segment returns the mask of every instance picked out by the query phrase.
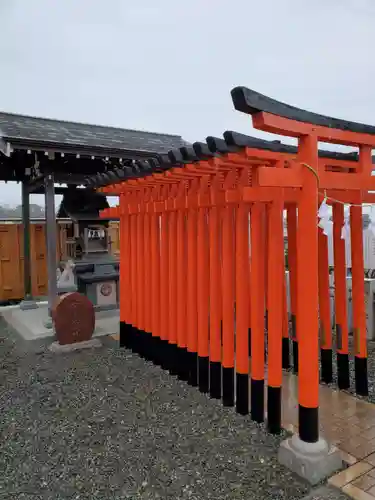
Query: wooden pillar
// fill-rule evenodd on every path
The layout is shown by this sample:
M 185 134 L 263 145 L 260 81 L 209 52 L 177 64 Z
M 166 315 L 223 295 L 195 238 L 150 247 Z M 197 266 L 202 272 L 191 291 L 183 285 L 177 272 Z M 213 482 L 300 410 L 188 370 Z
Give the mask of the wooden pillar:
M 286 370 L 290 369 L 290 352 L 289 329 L 288 299 L 287 295 L 286 278 L 285 242 L 284 240 L 284 215 L 283 217 L 283 236 L 283 246 L 282 277 L 283 275 L 282 284 L 282 306 L 283 310 L 282 315 L 282 368 Z
M 356 393 L 362 396 L 368 396 L 367 360 L 366 318 L 365 303 L 364 274 L 363 243 L 362 206 L 351 206 L 350 211 L 351 247 L 352 279 L 353 328 L 354 332 L 355 376 L 355 385 Z
M 137 245 L 137 214 L 132 210 L 129 218 L 130 230 L 130 271 L 131 291 L 130 289 L 132 303 L 131 314 L 132 336 L 132 349 L 135 353 L 138 351 L 138 338 L 139 336 L 137 328 L 137 314 L 138 308 L 137 304 L 138 300 L 137 287 L 137 256 L 138 252 Z M 132 202 L 131 207 L 133 208 L 134 204 Z
M 339 389 L 346 389 L 350 387 L 349 361 L 348 346 L 348 328 L 347 305 L 347 291 L 346 268 L 345 241 L 341 237 L 341 233 L 344 222 L 344 206 L 340 203 L 333 203 L 333 235 L 334 257 L 334 285 L 335 307 L 336 342 L 337 348 L 337 381 Z
M 222 282 L 221 275 L 220 252 L 221 243 L 219 226 L 220 222 L 220 208 L 214 205 L 210 208 L 209 215 L 209 247 L 210 257 L 209 261 L 210 269 L 209 289 L 210 297 L 209 307 L 210 331 L 210 397 L 221 400 L 222 380 L 222 369 L 221 320 L 222 316 L 221 305 L 221 300 Z
M 298 373 L 298 345 L 297 318 L 298 299 L 297 288 L 297 210 L 296 205 L 289 205 L 287 209 L 287 224 L 288 246 L 288 256 L 289 278 L 290 309 L 291 325 L 292 352 L 293 356 L 293 369 L 294 373 Z
M 245 271 L 248 269 L 249 261 L 248 257 L 249 253 L 249 239 L 248 206 L 242 202 L 238 207 L 236 212 L 236 250 L 235 254 L 236 284 L 236 334 L 235 338 L 236 350 L 236 411 L 243 415 L 248 414 L 249 410 L 249 339 L 248 333 L 249 315 L 248 307 L 249 301 L 249 274 Z
M 177 375 L 179 371 L 177 343 L 177 214 L 175 210 L 172 210 L 168 212 L 169 218 L 168 250 L 169 262 L 169 267 L 168 271 L 169 275 L 169 326 L 168 328 L 169 332 L 169 339 L 168 337 L 170 356 L 170 373 L 173 375 Z
M 152 300 L 150 283 L 151 279 L 151 272 L 150 267 L 151 263 L 150 252 L 150 234 L 151 230 L 150 223 L 150 215 L 147 210 L 147 204 L 145 201 L 142 203 L 143 215 L 143 252 L 142 256 L 143 270 L 142 278 L 143 282 L 143 294 L 142 298 L 143 304 L 144 326 L 143 331 L 144 339 L 144 343 L 146 347 L 146 358 L 151 361 L 153 357 L 153 347 L 151 331 L 151 317 L 152 311 L 151 302 Z
M 170 364 L 169 335 L 169 229 L 169 221 L 168 212 L 165 212 L 165 207 L 161 213 L 161 229 L 160 250 L 161 254 L 160 267 L 160 281 L 161 313 L 160 332 L 162 348 L 162 367 L 169 370 Z
M 187 278 L 186 259 L 187 255 L 186 242 L 186 217 L 185 210 L 181 208 L 181 209 L 177 211 L 177 339 L 179 350 L 179 355 L 178 357 L 180 365 L 178 376 L 180 380 L 187 381 L 189 377 L 188 367 L 187 340 L 187 297 L 186 286 Z
M 120 296 L 119 300 L 120 306 L 120 347 L 131 347 L 131 287 L 130 264 L 130 226 L 129 215 L 126 204 L 126 195 L 121 193 L 120 198 L 120 281 L 119 290 Z
M 160 214 L 155 211 L 155 202 L 153 206 L 154 209 L 151 215 L 151 269 L 152 311 L 152 341 L 154 354 L 153 355 L 154 362 L 157 364 L 161 364 L 162 355 L 160 351 L 161 347 L 160 337 L 161 333 L 161 307 L 160 284 Z
M 318 416 L 319 394 L 319 365 L 318 354 L 319 350 L 318 331 L 318 250 L 317 227 L 318 193 L 318 181 L 317 177 L 318 165 L 318 146 L 316 137 L 310 135 L 299 138 L 298 159 L 302 165 L 302 179 L 303 185 L 298 207 L 297 252 L 297 292 L 298 296 L 297 313 L 298 348 L 298 385 L 299 407 L 299 436 L 302 441 L 313 443 L 319 441 L 319 421 Z
M 45 178 L 45 198 L 46 220 L 46 236 L 47 258 L 48 280 L 48 304 L 49 316 L 51 316 L 51 312 L 57 296 L 57 270 L 56 253 L 57 231 L 55 208 L 54 174 L 48 174 Z M 46 323 L 46 327 L 52 327 L 51 318 Z
M 223 393 L 222 397 L 224 406 L 234 406 L 234 309 L 234 218 L 233 207 L 228 205 L 223 208 L 222 247 L 222 290 L 223 338 L 223 357 L 222 361 L 223 371 Z
M 318 264 L 319 268 L 318 272 L 319 276 L 319 306 L 320 328 L 321 378 L 323 382 L 328 383 L 332 382 L 332 340 L 331 327 L 330 306 L 329 283 L 329 271 L 328 248 L 328 237 L 323 233 L 322 229 L 318 229 Z
M 251 419 L 259 423 L 264 421 L 264 388 L 265 356 L 265 282 L 265 219 L 265 207 L 260 203 L 255 203 L 251 209 L 251 223 L 250 227 L 251 237 L 251 275 L 250 279 L 251 315 Z
M 187 213 L 187 348 L 188 354 L 189 376 L 188 383 L 192 386 L 197 386 L 198 382 L 197 363 L 198 363 L 197 354 L 197 266 L 197 211 L 193 209 L 189 209 Z
M 199 206 L 197 216 L 197 316 L 198 338 L 198 385 L 200 391 L 206 393 L 209 389 L 209 257 L 208 238 L 207 209 Z
M 30 195 L 27 184 L 24 180 L 22 183 L 22 212 L 23 234 L 23 248 L 24 260 L 23 264 L 24 270 L 24 298 L 20 304 L 21 310 L 33 309 L 37 307 L 36 303 L 32 297 L 32 288 L 31 265 L 31 253 L 30 222 Z
M 282 355 L 284 287 L 285 280 L 284 265 L 283 215 L 282 206 L 281 201 L 275 201 L 269 205 L 268 214 L 268 250 L 267 254 L 268 274 L 268 379 L 267 402 L 267 424 L 270 432 L 276 434 L 280 433 L 281 429 L 281 398 L 282 376 Z

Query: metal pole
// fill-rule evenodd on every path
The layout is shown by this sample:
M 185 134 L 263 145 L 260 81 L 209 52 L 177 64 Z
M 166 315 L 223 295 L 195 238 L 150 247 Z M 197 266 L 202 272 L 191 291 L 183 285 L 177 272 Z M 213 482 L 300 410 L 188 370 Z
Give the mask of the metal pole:
M 51 313 L 53 305 L 57 296 L 57 278 L 56 273 L 57 273 L 56 250 L 57 232 L 55 212 L 55 202 L 54 179 L 53 174 L 48 174 L 45 179 L 45 198 L 46 220 L 46 235 L 47 257 L 48 281 L 48 309 L 49 317 L 45 326 L 52 327 Z
M 30 202 L 29 195 L 30 195 L 27 183 L 23 180 L 22 185 L 22 219 L 24 235 L 23 243 L 24 263 L 24 298 L 19 307 L 23 310 L 33 309 L 38 307 L 32 297 L 31 263 L 30 240 Z

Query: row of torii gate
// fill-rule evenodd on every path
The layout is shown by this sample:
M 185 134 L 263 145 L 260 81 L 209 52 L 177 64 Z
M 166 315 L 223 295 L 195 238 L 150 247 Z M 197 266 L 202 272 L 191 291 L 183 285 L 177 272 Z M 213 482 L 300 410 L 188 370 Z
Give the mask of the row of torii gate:
M 368 394 L 362 227 L 362 203 L 374 203 L 375 180 L 372 176 L 372 149 L 375 145 L 375 127 L 319 115 L 281 103 L 243 87 L 236 87 L 231 94 L 235 109 L 251 115 L 254 128 L 298 139 L 298 148 L 225 131 L 223 139 L 208 137 L 207 141 L 171 151 L 161 163 L 149 162 L 139 163 L 139 177 L 120 178 L 100 190 L 105 193 L 120 195 L 119 207 L 108 209 L 102 216 L 120 216 L 120 312 L 121 318 L 120 343 L 165 368 L 212 397 L 222 399 L 224 405 L 235 406 L 240 415 L 250 413 L 253 420 L 263 422 L 266 410 L 268 430 L 277 434 L 281 428 L 282 370 L 289 368 L 289 339 L 291 335 L 294 371 L 298 371 L 299 437 L 305 444 L 319 441 L 319 382 L 332 382 L 333 351 L 337 366 L 339 389 L 349 388 L 349 355 L 354 354 L 356 393 L 362 395 Z M 329 278 L 327 238 L 318 226 L 317 209 L 324 198 L 333 206 L 333 222 L 336 331 L 333 344 L 330 317 Z M 354 352 L 349 354 L 346 290 L 345 242 L 340 236 L 344 220 L 344 204 L 350 204 Z M 291 328 L 288 319 L 285 280 L 283 209 L 287 214 L 288 260 L 290 274 Z M 318 141 L 359 147 L 358 153 L 335 153 L 318 149 Z M 265 378 L 267 382 L 267 409 L 265 405 Z

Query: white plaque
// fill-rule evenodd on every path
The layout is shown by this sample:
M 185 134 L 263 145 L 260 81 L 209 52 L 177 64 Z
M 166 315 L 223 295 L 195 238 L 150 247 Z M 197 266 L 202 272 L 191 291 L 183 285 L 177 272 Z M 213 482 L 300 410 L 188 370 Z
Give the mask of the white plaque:
M 97 283 L 96 287 L 97 293 L 97 306 L 104 306 L 115 305 L 117 304 L 117 300 L 116 281 L 107 281 L 105 282 L 101 282 Z

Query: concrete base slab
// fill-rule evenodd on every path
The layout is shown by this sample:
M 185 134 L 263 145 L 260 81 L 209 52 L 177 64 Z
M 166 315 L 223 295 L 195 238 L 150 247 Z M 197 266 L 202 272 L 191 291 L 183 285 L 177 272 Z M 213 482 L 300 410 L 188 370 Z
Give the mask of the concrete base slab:
M 4 307 L 0 312 L 4 319 L 23 339 L 32 341 L 50 337 L 54 337 L 55 333 L 53 328 L 47 328 L 45 323 L 49 316 L 47 303 L 39 304 L 39 308 L 30 310 L 21 310 L 19 306 L 15 306 Z M 119 334 L 119 310 L 109 311 L 98 312 L 95 314 L 96 320 L 95 329 L 93 337 L 98 337 L 108 335 Z
M 324 439 L 320 439 L 317 443 L 308 443 L 301 441 L 298 435 L 293 435 L 292 437 L 285 440 L 281 443 L 278 454 L 278 458 L 279 462 L 313 485 L 330 476 L 335 472 L 343 467 L 343 465 L 339 450 L 335 447 L 329 445 Z
M 68 344 L 62 345 L 57 342 L 53 342 L 49 347 L 50 351 L 57 354 L 62 353 L 62 354 L 84 349 L 101 347 L 102 345 L 101 341 L 97 338 L 93 338 L 87 341 L 77 342 L 72 344 Z
M 24 300 L 20 302 L 19 307 L 22 310 L 28 310 L 37 309 L 38 307 L 37 302 L 33 300 Z
M 44 321 L 43 323 L 45 327 L 45 328 L 50 329 L 52 329 L 54 325 L 53 326 L 53 321 L 51 317 L 48 316 Z

